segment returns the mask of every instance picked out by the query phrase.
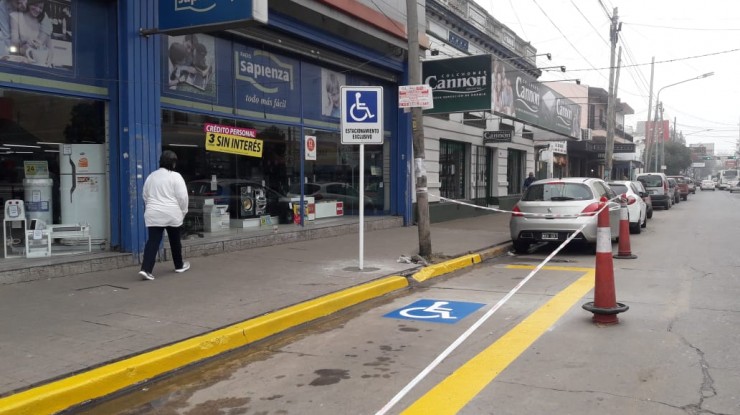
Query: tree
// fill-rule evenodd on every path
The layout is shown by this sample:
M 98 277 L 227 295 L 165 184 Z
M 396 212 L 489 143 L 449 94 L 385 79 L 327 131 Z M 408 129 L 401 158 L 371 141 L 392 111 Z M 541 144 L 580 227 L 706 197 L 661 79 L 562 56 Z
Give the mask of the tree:
M 680 174 L 691 166 L 692 162 L 690 149 L 684 145 L 678 142 L 669 142 L 671 141 L 665 143 L 665 156 L 666 174 L 672 175 L 676 175 Z

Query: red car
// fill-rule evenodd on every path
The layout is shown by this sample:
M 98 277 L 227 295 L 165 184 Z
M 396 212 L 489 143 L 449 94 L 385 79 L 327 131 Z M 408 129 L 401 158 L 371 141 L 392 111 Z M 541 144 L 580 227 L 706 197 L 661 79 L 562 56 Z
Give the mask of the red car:
M 676 180 L 677 184 L 677 189 L 679 193 L 681 200 L 687 201 L 689 193 L 689 188 L 687 180 L 685 176 L 677 176 L 669 175 L 668 178 L 672 178 Z

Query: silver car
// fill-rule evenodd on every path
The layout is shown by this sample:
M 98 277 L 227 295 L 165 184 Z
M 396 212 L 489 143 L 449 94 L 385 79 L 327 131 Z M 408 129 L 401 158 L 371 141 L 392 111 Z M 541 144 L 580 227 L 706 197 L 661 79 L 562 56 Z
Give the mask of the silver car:
M 597 232 L 597 212 L 601 198 L 614 199 L 617 195 L 604 181 L 596 178 L 563 178 L 561 179 L 545 179 L 536 181 L 527 188 L 519 202 L 513 208 L 510 223 L 510 232 L 515 252 L 525 254 L 532 243 L 543 242 L 562 242 L 583 225 L 588 225 L 573 239 L 590 244 L 595 244 Z M 620 211 L 616 209 L 610 209 L 610 225 L 612 242 L 618 238 Z

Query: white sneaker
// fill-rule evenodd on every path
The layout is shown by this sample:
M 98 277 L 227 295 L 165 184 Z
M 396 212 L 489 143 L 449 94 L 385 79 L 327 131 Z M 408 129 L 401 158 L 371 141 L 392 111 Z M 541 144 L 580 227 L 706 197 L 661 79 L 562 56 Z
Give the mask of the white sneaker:
M 152 274 L 142 270 L 137 273 L 145 280 L 154 280 L 155 278 Z
M 190 269 L 190 265 L 189 261 L 184 261 L 182 267 L 178 269 L 175 269 L 175 272 L 180 273 L 186 272 L 186 271 Z

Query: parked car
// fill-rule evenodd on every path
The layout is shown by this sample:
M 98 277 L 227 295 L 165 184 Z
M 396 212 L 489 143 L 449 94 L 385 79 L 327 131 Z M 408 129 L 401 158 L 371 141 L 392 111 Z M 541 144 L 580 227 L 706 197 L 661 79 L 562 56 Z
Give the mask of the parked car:
M 702 180 L 700 185 L 700 189 L 703 191 L 706 190 L 710 190 L 714 191 L 716 190 L 715 183 L 713 180 Z
M 562 242 L 583 225 L 588 225 L 573 239 L 590 244 L 595 244 L 597 236 L 597 216 L 602 196 L 612 201 L 617 195 L 603 180 L 593 178 L 564 178 L 562 179 L 544 179 L 533 182 L 524 192 L 518 203 L 513 207 L 510 222 L 510 232 L 515 252 L 524 254 L 532 243 L 543 242 Z M 618 236 L 620 214 L 619 209 L 610 210 L 611 239 L 615 240 Z
M 627 203 L 630 233 L 637 234 L 641 233 L 641 229 L 647 227 L 647 206 L 641 196 L 640 192 L 633 182 L 629 181 L 612 181 L 607 183 L 615 193 L 626 199 Z
M 228 211 L 231 218 L 238 218 L 241 204 L 245 202 L 241 191 L 243 187 L 255 191 L 259 190 L 265 193 L 266 204 L 263 212 L 258 212 L 255 205 L 254 215 L 260 214 L 269 214 L 273 216 L 278 216 L 280 222 L 285 223 L 292 221 L 292 212 L 290 208 L 290 198 L 276 191 L 257 182 L 240 179 L 219 179 L 214 183 L 208 179 L 192 180 L 186 184 L 189 196 L 188 216 L 202 217 L 206 199 L 214 199 L 214 205 L 228 205 Z M 256 203 L 252 201 L 246 203 Z
M 634 184 L 646 205 L 647 209 L 646 216 L 649 220 L 653 215 L 653 211 L 652 198 L 648 191 L 643 186 L 642 182 L 638 181 L 631 182 Z
M 680 199 L 685 201 L 688 200 L 688 196 L 690 192 L 689 185 L 685 176 L 672 175 L 667 177 L 675 179 L 677 183 L 677 188 Z
M 655 173 L 643 173 L 637 175 L 636 179 L 641 182 L 650 195 L 654 206 L 658 205 L 667 210 L 671 208 L 674 200 L 674 196 L 671 191 L 666 175 L 662 173 L 653 172 Z
M 323 182 L 321 183 L 306 183 L 304 186 L 304 196 L 310 196 L 315 198 L 315 201 L 326 200 L 335 200 L 343 202 L 345 209 L 359 209 L 359 205 L 360 195 L 358 190 L 347 183 L 337 182 Z M 288 194 L 290 196 L 296 196 L 300 195 L 300 183 L 294 183 L 291 187 Z M 372 209 L 374 205 L 371 197 L 364 195 L 364 203 L 366 209 Z
M 695 194 L 696 192 L 696 182 L 695 180 L 688 177 L 685 178 L 688 184 L 689 191 L 691 194 Z
M 674 178 L 667 178 L 668 183 L 669 187 L 669 192 L 672 198 L 673 203 L 675 204 L 679 204 L 681 199 L 680 194 L 678 190 L 678 184 Z

